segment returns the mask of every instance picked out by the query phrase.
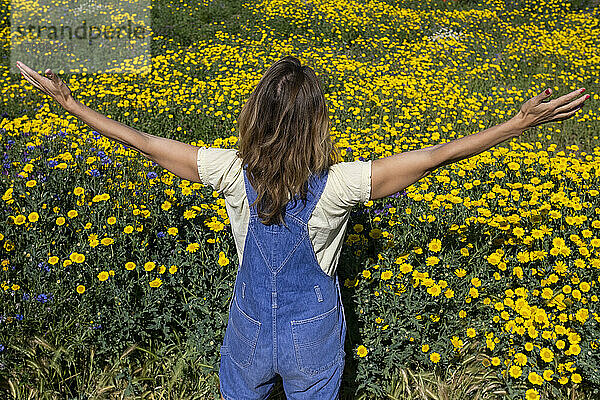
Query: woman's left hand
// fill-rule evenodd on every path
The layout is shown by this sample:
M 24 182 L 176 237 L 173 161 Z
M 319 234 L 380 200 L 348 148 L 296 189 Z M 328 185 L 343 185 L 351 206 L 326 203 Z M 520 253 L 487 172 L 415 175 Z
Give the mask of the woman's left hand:
M 74 105 L 75 100 L 68 86 L 54 73 L 50 69 L 46 69 L 45 73 L 47 77 L 41 75 L 21 62 L 17 61 L 17 66 L 26 80 L 43 93 L 51 97 L 67 110 Z

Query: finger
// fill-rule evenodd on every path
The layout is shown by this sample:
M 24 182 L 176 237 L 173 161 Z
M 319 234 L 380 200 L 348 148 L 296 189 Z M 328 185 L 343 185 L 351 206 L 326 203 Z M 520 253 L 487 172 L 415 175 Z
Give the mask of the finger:
M 584 88 L 580 88 L 556 99 L 551 102 L 553 107 L 557 108 L 569 103 L 575 99 L 585 91 L 585 89 Z
M 28 73 L 23 70 L 20 70 L 23 77 L 26 80 L 36 88 L 43 92 L 43 93 L 48 94 L 47 90 L 44 88 L 31 77 Z
M 558 114 L 555 118 L 552 119 L 552 121 L 562 121 L 570 118 L 576 114 L 577 112 L 581 110 L 583 106 L 581 106 L 572 111 L 565 113 Z
M 534 106 L 536 106 L 542 103 L 542 101 L 546 99 L 552 95 L 552 90 L 549 88 L 547 89 L 538 95 L 534 97 Z
M 41 86 L 42 88 L 46 88 L 46 85 L 48 80 L 49 79 L 42 76 L 37 72 L 30 68 L 26 65 L 20 62 L 17 62 L 17 65 L 19 68 L 24 74 L 24 75 L 29 77 L 39 85 L 37 86 Z
M 50 69 L 46 69 L 46 71 L 45 72 L 49 79 L 50 79 L 55 83 L 58 85 L 60 82 L 60 78 Z
M 23 77 L 28 81 L 35 87 L 43 91 L 45 91 L 41 84 L 26 70 L 23 67 L 24 64 L 20 63 L 22 64 L 17 64 L 18 67 Z
M 575 108 L 582 106 L 585 102 L 585 101 L 591 96 L 587 95 L 579 98 L 567 104 L 562 106 L 555 109 L 555 113 L 558 114 L 569 112 Z

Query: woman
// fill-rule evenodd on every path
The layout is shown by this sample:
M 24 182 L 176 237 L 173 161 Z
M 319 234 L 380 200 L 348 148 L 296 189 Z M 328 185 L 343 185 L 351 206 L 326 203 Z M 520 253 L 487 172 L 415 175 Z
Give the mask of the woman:
M 439 167 L 476 155 L 505 140 L 520 136 L 528 128 L 549 122 L 571 118 L 590 96 L 580 97 L 585 88 L 546 102 L 553 92 L 549 89 L 525 102 L 510 120 L 475 134 L 446 143 L 370 161 L 340 162 L 330 138 L 328 110 L 316 73 L 293 57 L 284 57 L 267 70 L 245 104 L 238 119 L 239 145 L 238 150 L 199 147 L 146 134 L 107 118 L 75 100 L 67 86 L 49 69 L 45 78 L 21 63 L 17 64 L 23 75 L 32 85 L 53 98 L 69 112 L 103 135 L 132 148 L 181 178 L 206 184 L 224 195 L 240 262 L 229 308 L 229 318 L 221 351 L 220 390 L 223 399 L 267 399 L 279 374 L 288 399 L 334 399 L 338 397 L 344 361 L 345 318 L 336 268 L 350 211 L 355 204 L 394 194 L 415 183 Z

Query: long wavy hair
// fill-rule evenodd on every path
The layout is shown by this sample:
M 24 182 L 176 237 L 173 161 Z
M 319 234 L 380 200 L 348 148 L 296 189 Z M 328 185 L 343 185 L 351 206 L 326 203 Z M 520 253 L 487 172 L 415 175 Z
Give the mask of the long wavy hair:
M 326 101 L 318 79 L 313 69 L 306 65 L 302 66 L 299 60 L 291 55 L 279 60 L 269 67 L 245 103 L 238 118 L 239 141 L 237 154 L 245 165 L 248 179 L 258 195 L 255 201 L 258 216 L 263 224 L 285 223 L 283 218 L 286 204 L 297 195 L 305 202 L 308 186 L 308 179 L 311 174 L 320 174 L 339 161 L 340 156 L 330 137 L 330 121 Z

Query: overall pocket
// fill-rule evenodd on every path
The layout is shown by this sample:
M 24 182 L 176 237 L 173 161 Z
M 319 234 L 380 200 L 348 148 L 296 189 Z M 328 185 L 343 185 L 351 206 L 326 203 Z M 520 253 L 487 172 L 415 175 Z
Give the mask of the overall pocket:
M 226 348 L 226 352 L 236 364 L 242 368 L 246 368 L 252 363 L 256 347 L 261 324 L 260 322 L 247 315 L 240 307 L 235 296 L 230 310 L 228 326 L 226 334 L 227 338 Z
M 336 306 L 328 311 L 308 319 L 291 321 L 292 335 L 295 349 L 296 359 L 299 370 L 309 375 L 314 375 L 332 367 L 338 361 L 341 354 L 343 344 L 341 343 L 340 332 L 341 328 L 340 323 L 340 318 L 339 307 L 336 303 Z

